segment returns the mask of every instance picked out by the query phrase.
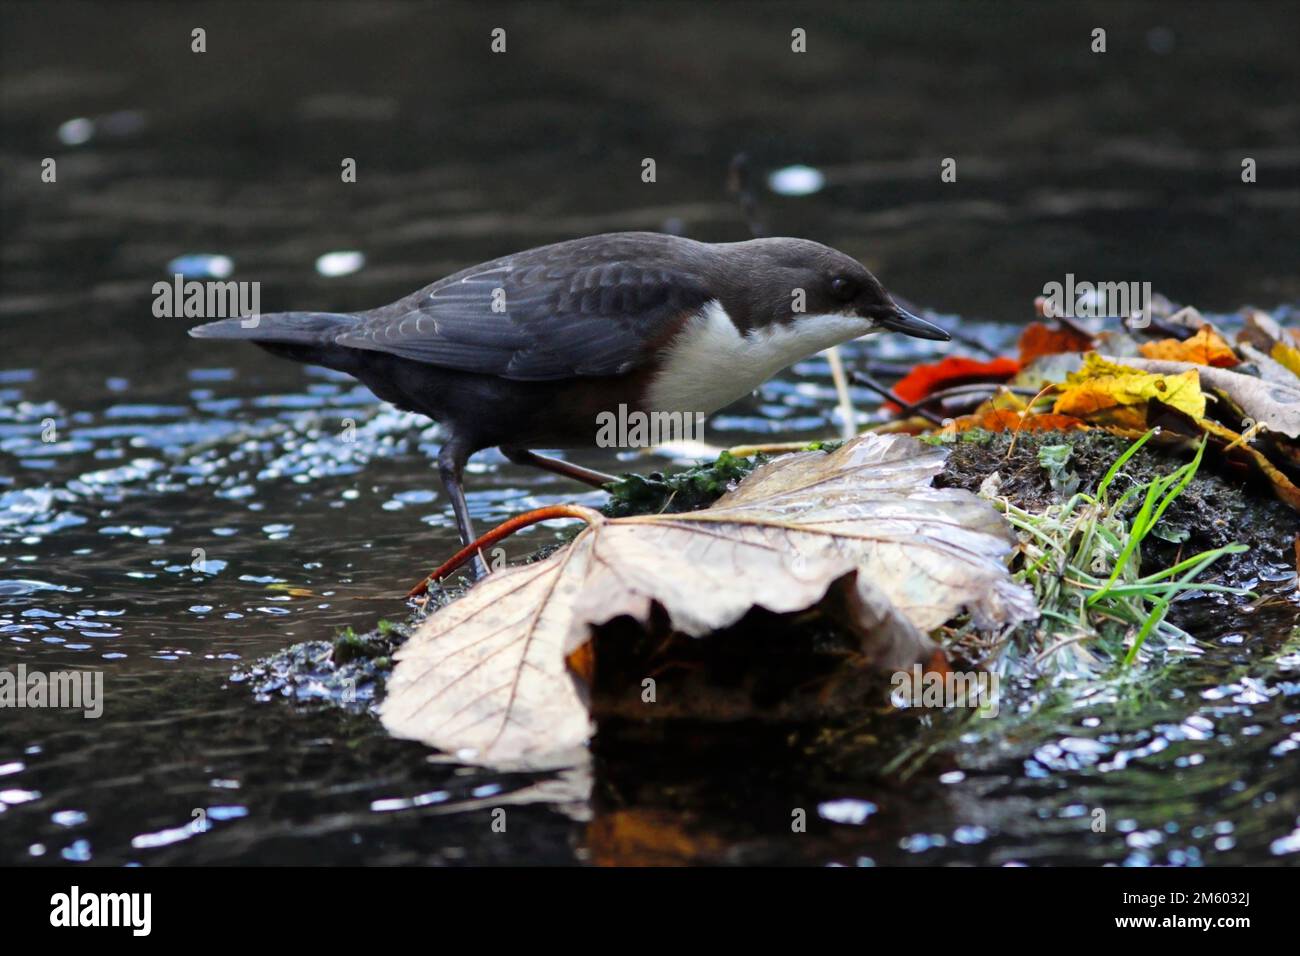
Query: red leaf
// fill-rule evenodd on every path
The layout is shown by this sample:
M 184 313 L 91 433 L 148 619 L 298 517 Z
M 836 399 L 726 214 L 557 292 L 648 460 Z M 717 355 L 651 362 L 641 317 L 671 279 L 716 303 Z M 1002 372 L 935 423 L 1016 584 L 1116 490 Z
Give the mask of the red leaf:
M 1034 322 L 1027 325 L 1019 339 L 1019 349 L 1020 361 L 1024 366 L 1044 355 L 1088 351 L 1094 347 L 1094 342 L 1091 337 L 1069 327 L 1051 328 L 1043 323 Z
M 979 382 L 1004 382 L 1019 371 L 1021 365 L 1016 359 L 1005 357 L 984 361 L 954 355 L 934 364 L 918 364 L 901 380 L 894 386 L 894 394 L 910 403 L 948 387 Z M 885 408 L 893 413 L 901 410 L 895 403 L 885 403 Z

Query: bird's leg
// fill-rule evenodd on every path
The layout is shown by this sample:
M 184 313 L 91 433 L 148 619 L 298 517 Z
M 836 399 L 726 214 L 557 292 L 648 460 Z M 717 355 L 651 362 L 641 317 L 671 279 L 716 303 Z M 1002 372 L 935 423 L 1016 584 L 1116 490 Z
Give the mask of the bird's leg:
M 502 447 L 501 451 L 507 459 L 516 464 L 533 466 L 599 488 L 618 480 L 617 477 L 524 449 L 517 449 Z
M 453 440 L 444 443 L 438 454 L 438 464 L 441 480 L 451 500 L 457 526 L 463 545 L 468 545 L 475 541 L 476 537 L 462 488 L 462 477 L 464 468 L 470 454 L 469 449 Z M 488 572 L 481 550 L 475 557 L 473 565 L 474 580 L 482 579 Z

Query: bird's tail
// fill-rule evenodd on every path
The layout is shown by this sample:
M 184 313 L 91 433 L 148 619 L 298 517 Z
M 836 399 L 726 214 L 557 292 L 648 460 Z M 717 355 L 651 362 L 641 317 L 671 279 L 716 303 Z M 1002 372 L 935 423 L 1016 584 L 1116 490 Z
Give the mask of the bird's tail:
M 280 343 L 294 345 L 316 345 L 331 342 L 333 335 L 355 324 L 360 319 L 357 315 L 345 313 L 303 312 L 283 312 L 225 319 L 190 328 L 189 335 L 196 338 L 247 340 L 260 343 Z

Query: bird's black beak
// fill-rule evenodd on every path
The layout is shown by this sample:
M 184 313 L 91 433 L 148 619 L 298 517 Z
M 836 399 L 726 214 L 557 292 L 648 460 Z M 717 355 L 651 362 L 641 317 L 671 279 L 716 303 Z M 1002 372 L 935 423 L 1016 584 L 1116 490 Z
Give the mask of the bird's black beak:
M 885 317 L 877 319 L 877 323 L 884 328 L 918 338 L 939 341 L 948 341 L 952 338 L 944 329 L 912 314 L 895 304 L 891 314 Z

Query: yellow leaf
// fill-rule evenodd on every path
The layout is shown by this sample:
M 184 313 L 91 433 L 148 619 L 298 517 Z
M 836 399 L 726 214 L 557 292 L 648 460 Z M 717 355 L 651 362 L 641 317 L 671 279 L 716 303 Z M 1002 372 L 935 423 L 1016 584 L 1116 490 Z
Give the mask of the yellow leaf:
M 1197 419 L 1204 418 L 1206 401 L 1200 388 L 1199 375 L 1195 369 L 1176 374 L 1155 374 L 1108 362 L 1096 353 L 1087 353 L 1081 370 L 1070 375 L 1054 407 L 1054 413 L 1072 416 L 1096 423 L 1136 428 L 1144 425 L 1148 400 L 1155 399 Z
M 293 586 L 286 583 L 273 583 L 266 586 L 266 590 L 282 592 L 292 597 L 303 598 L 309 598 L 314 596 L 314 592 L 308 589 Z
M 1300 377 L 1300 348 L 1293 347 L 1280 340 L 1273 345 L 1269 356 L 1284 366 L 1294 374 Z

